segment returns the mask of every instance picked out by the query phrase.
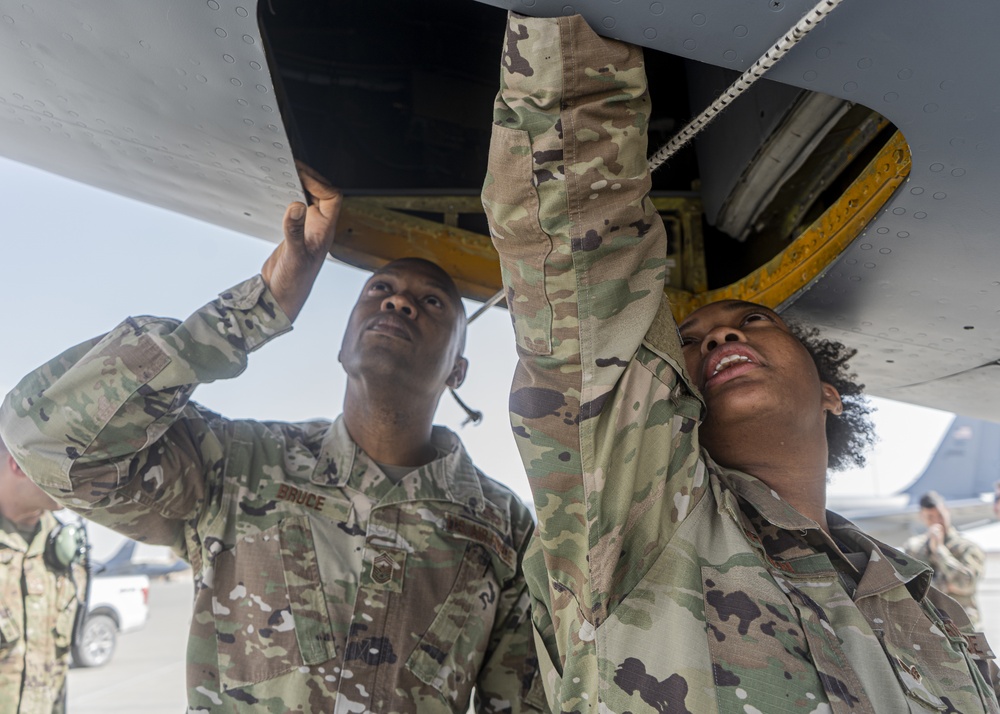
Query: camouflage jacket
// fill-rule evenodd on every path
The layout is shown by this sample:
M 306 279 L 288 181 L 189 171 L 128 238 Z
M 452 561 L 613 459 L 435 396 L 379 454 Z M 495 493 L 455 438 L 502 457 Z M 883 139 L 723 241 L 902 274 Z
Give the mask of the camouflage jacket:
M 0 517 L 0 714 L 35 714 L 64 711 L 64 700 L 74 618 L 85 587 L 85 572 L 74 564 L 72 572 L 55 570 L 46 564 L 44 556 L 47 537 L 59 523 L 51 513 L 44 513 L 38 531 L 29 543 L 10 520 Z
M 128 319 L 108 335 L 70 349 L 29 375 L 9 394 L 0 413 L 0 431 L 15 457 L 33 479 L 73 509 L 136 540 L 171 546 L 190 561 L 196 574 L 195 606 L 188 647 L 188 699 L 192 711 L 289 712 L 467 712 L 474 687 L 479 712 L 524 712 L 536 665 L 521 558 L 533 528 L 531 513 L 505 488 L 480 474 L 455 435 L 437 426 L 432 437 L 442 457 L 393 483 L 352 440 L 342 422 L 269 423 L 227 420 L 188 400 L 196 384 L 237 375 L 245 368 L 248 353 L 291 326 L 258 276 L 226 292 L 183 322 L 146 317 Z
M 979 612 L 975 597 L 977 583 L 984 573 L 985 565 L 985 555 L 979 546 L 963 537 L 954 527 L 948 527 L 942 546 L 936 550 L 931 551 L 927 534 L 912 537 L 905 543 L 904 552 L 929 564 L 934 572 L 932 583 L 935 587 L 948 594 L 964 607 L 972 622 L 978 626 Z
M 524 559 L 545 685 L 551 708 L 566 712 L 862 712 L 999 711 L 987 674 L 985 639 L 972 633 L 958 604 L 930 588 L 927 567 L 875 541 L 832 513 L 828 518 L 843 551 L 763 483 L 749 475 L 720 468 L 698 445 L 704 403 L 687 376 L 674 320 L 661 304 L 666 248 L 666 232 L 647 195 L 646 133 L 649 105 L 641 49 L 596 36 L 581 18 L 530 19 L 509 18 L 484 200 L 507 291 L 519 356 L 510 401 L 512 427 L 533 488 L 540 533 Z

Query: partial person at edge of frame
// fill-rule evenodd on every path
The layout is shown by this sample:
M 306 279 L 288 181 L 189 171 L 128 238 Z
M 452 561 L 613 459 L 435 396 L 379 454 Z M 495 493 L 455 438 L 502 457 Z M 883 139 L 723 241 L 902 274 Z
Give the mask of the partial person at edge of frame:
M 51 512 L 60 508 L 59 504 L 29 479 L 0 439 L 0 714 L 61 714 L 66 711 L 67 677 L 75 635 L 86 613 L 87 569 L 79 547 L 86 541 L 77 524 L 62 524 Z
M 952 525 L 950 512 L 943 497 L 935 491 L 929 491 L 919 498 L 920 518 L 927 529 L 925 533 L 911 537 L 904 545 L 904 552 L 927 563 L 934 571 L 932 583 L 936 588 L 949 595 L 962 605 L 974 627 L 979 627 L 979 610 L 976 598 L 977 584 L 984 574 L 986 556 L 980 547 L 966 538 Z

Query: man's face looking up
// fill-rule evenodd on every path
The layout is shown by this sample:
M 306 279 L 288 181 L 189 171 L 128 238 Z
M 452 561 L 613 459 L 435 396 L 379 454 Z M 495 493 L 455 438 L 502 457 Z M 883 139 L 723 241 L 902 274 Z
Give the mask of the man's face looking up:
M 420 259 L 406 258 L 387 264 L 368 279 L 353 309 L 344 335 L 339 359 L 350 376 L 366 375 L 387 378 L 404 378 L 440 394 L 446 386 L 457 388 L 464 379 L 467 362 L 463 356 L 466 320 L 459 293 L 450 277 L 436 264 Z

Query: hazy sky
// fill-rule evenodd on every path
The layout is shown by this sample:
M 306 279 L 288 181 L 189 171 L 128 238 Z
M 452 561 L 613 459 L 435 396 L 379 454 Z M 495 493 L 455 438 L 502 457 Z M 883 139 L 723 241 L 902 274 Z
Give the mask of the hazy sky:
M 0 159 L 0 184 L 5 210 L 0 288 L 6 329 L 0 356 L 0 391 L 5 392 L 25 373 L 70 345 L 109 330 L 128 315 L 149 314 L 183 318 L 230 286 L 258 272 L 274 245 L 76 183 L 23 165 Z M 337 416 L 341 409 L 345 378 L 336 357 L 347 316 L 366 275 L 341 263 L 327 262 L 293 331 L 252 354 L 248 370 L 236 379 L 199 388 L 195 399 L 229 417 L 292 420 Z M 469 376 L 460 393 L 467 403 L 487 413 L 482 426 L 459 428 L 465 414 L 445 394 L 437 419 L 459 433 L 480 469 L 528 498 L 530 494 L 506 419 L 507 393 L 514 365 L 511 328 L 506 311 L 496 308 L 471 327 L 468 340 Z M 950 422 L 951 414 L 878 400 L 881 443 L 868 470 L 837 475 L 831 483 L 831 494 L 887 494 L 899 489 L 920 472 Z

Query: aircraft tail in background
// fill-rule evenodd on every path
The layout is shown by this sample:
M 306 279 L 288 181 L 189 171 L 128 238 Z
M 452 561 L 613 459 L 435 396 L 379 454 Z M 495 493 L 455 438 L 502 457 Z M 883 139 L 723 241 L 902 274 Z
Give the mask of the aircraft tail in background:
M 994 522 L 993 499 L 995 485 L 1000 479 L 1000 424 L 963 416 L 956 416 L 924 470 L 909 486 L 890 496 L 838 499 L 832 498 L 829 507 L 855 523 L 875 537 L 892 545 L 900 546 L 909 537 L 924 530 L 918 516 L 920 496 L 933 489 L 946 499 L 953 525 L 961 531 Z
M 997 483 L 1000 479 L 1000 424 L 967 417 L 956 416 L 936 452 L 921 475 L 908 487 L 902 491 L 910 497 L 910 505 L 916 506 L 921 495 L 933 489 L 944 497 L 951 507 L 959 502 L 974 499 L 980 502 L 982 494 L 993 494 Z

